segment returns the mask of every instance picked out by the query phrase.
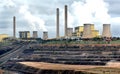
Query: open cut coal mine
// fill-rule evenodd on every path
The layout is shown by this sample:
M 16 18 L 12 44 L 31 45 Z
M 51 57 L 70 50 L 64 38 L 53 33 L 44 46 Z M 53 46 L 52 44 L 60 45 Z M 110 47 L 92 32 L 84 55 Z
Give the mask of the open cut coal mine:
M 22 56 L 20 56 L 20 58 L 24 58 L 25 61 L 31 61 L 44 62 L 55 63 L 70 64 L 88 65 L 105 65 L 107 62 L 112 61 L 120 61 L 120 46 L 107 45 L 95 46 L 88 45 L 80 46 L 72 45 L 74 46 L 49 46 L 35 45 L 33 46 L 28 49 L 24 50 Z

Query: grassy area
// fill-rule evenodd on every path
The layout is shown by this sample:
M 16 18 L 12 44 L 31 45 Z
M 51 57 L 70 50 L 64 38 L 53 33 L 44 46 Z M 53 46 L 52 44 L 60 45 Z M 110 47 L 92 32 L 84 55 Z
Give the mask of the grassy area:
M 69 41 L 65 40 L 67 41 L 63 40 L 65 41 L 49 41 L 44 44 L 108 44 L 108 42 L 104 41 L 81 41 L 83 40 L 79 41 L 78 40 L 74 41 Z M 120 44 L 120 40 L 113 40 L 115 41 L 111 41 L 110 44 Z
M 120 40 L 115 40 L 117 41 L 111 41 L 111 44 L 120 44 Z

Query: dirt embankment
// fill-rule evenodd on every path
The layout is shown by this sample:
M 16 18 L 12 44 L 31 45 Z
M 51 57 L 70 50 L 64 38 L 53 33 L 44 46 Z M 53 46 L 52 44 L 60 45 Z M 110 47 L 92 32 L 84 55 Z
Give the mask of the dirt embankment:
M 47 69 L 60 70 L 66 70 L 64 69 L 69 70 L 78 70 L 87 69 L 96 68 L 103 67 L 107 67 L 110 68 L 108 67 L 115 68 L 120 68 L 120 62 L 113 62 L 115 63 L 109 62 L 107 65 L 103 66 L 99 66 L 85 65 L 73 65 L 59 64 L 48 63 L 40 62 L 20 62 L 20 64 L 23 64 L 27 66 L 30 66 L 41 69 Z

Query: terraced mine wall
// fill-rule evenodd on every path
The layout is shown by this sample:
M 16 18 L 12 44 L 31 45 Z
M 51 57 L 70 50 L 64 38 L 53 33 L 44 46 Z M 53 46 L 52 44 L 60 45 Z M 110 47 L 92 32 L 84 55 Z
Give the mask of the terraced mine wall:
M 95 44 L 97 45 L 78 45 L 80 44 L 76 45 L 72 44 L 72 45 L 63 44 L 59 45 L 55 45 L 51 44 L 52 45 L 48 45 L 44 44 L 46 45 L 32 45 L 27 49 L 23 51 L 23 54 L 19 55 L 19 60 L 10 60 L 10 63 L 3 65 L 2 68 L 8 70 L 14 71 L 21 72 L 24 74 L 98 74 L 96 73 L 91 73 L 82 71 L 66 70 L 52 70 L 46 69 L 48 70 L 43 69 L 39 69 L 27 66 L 22 65 L 14 62 L 28 61 L 32 62 L 44 62 L 55 63 L 66 64 L 87 65 L 105 65 L 110 61 L 120 61 L 120 45 L 118 44 L 113 45 L 109 44 L 104 45 L 98 44 L 100 45 Z M 14 64 L 9 64 L 12 62 Z M 119 73 L 118 70 L 117 73 Z
M 25 51 L 22 52 L 25 54 L 22 54 L 21 58 L 24 58 L 25 61 L 30 61 L 45 62 L 56 63 L 71 64 L 88 65 L 105 65 L 107 62 L 112 61 L 120 61 L 120 45 L 112 45 L 108 44 L 110 45 L 31 45 L 31 47 L 30 48 L 25 50 Z

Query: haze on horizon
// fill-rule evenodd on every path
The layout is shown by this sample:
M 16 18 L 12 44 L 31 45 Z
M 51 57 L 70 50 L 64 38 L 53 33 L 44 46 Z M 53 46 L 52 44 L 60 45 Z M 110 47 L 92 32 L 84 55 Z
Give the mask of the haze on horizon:
M 101 34 L 103 26 L 102 24 L 110 23 L 111 24 L 111 28 L 112 36 L 118 36 L 120 37 L 120 16 L 120 1 L 118 0 L 51 0 L 53 1 L 47 0 L 0 0 L 0 34 L 4 34 L 2 33 L 9 34 L 11 37 L 12 35 L 13 29 L 12 31 L 13 25 L 12 26 L 13 16 L 16 16 L 17 23 L 16 21 L 17 26 L 17 38 L 19 34 L 18 33 L 20 31 L 33 31 L 35 30 L 39 32 L 39 36 L 42 37 L 42 32 L 44 31 L 48 31 L 49 37 L 50 38 L 52 38 L 56 36 L 56 15 L 56 8 L 59 8 L 60 10 L 60 35 L 63 36 L 64 34 L 64 5 L 68 5 L 68 27 L 74 27 L 83 25 L 85 23 L 94 23 L 97 30 L 98 29 L 100 32 Z

